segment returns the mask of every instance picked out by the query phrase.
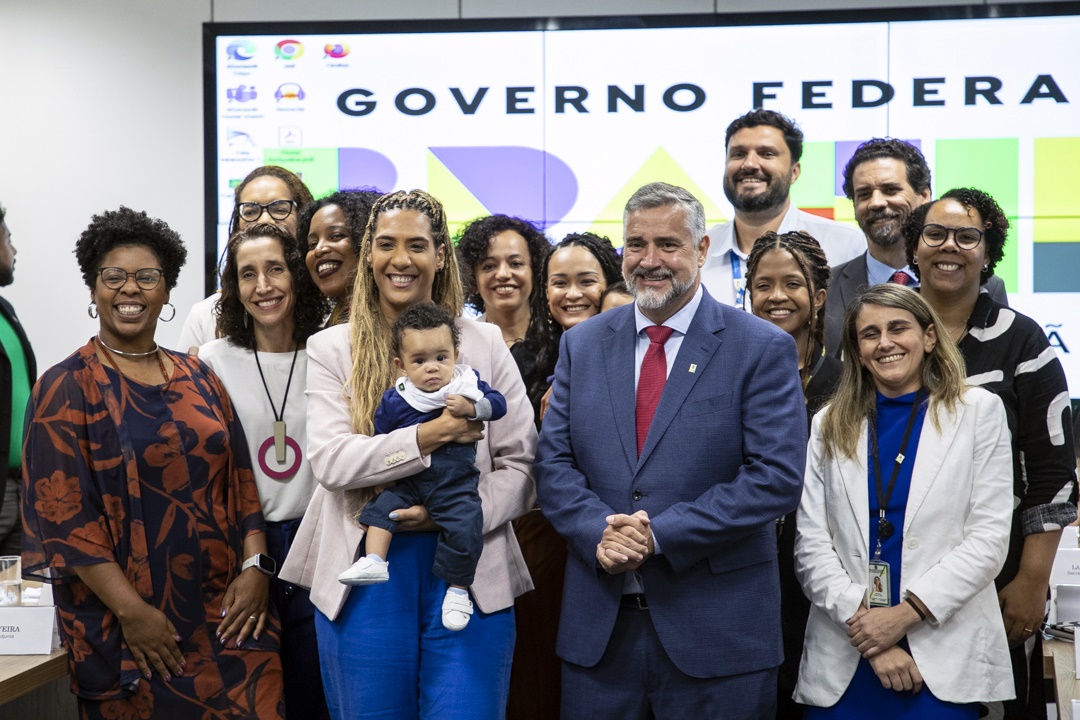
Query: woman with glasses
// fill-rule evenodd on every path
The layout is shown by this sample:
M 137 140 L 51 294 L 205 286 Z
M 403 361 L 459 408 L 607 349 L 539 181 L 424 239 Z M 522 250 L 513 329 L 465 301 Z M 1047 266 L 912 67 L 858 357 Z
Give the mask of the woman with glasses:
M 99 322 L 99 332 L 82 348 L 44 373 L 31 395 L 24 446 L 24 563 L 26 574 L 53 583 L 61 633 L 82 718 L 221 717 L 263 718 L 283 716 L 278 620 L 269 610 L 269 580 L 275 565 L 267 553 L 264 523 L 243 431 L 221 381 L 197 358 L 161 349 L 154 340 L 158 320 L 171 292 L 187 254 L 181 239 L 163 222 L 123 207 L 94 217 L 77 242 L 75 253 L 92 299 L 87 312 Z
M 937 200 L 914 210 L 903 228 L 908 261 L 920 279 L 922 295 L 941 317 L 943 329 L 958 345 L 965 362 L 968 384 L 983 386 L 1001 397 L 1007 412 L 1013 447 L 1014 508 L 1008 556 L 995 584 L 1012 654 L 1017 700 L 1006 704 L 1006 718 L 1046 712 L 1041 679 L 1040 627 L 1045 614 L 1049 576 L 1062 528 L 1077 518 L 1076 471 L 1068 389 L 1063 369 L 1038 322 L 992 300 L 983 286 L 1001 260 L 1010 222 L 992 197 L 978 189 L 952 189 Z
M 229 225 L 230 238 L 236 231 L 258 223 L 276 224 L 295 238 L 300 209 L 312 201 L 311 193 L 299 177 L 283 167 L 268 165 L 254 169 L 236 188 L 234 194 L 235 202 Z M 204 344 L 217 337 L 216 328 L 217 315 L 215 309 L 220 295 L 216 293 L 193 305 L 185 321 L 178 343 L 179 347 L 184 350 Z
M 299 217 L 297 239 L 309 273 L 321 293 L 330 300 L 332 308 L 327 327 L 347 321 L 351 295 L 357 272 L 359 254 L 364 231 L 373 205 L 381 195 L 378 191 L 369 189 L 339 190 L 304 207 Z
M 307 458 L 306 407 L 307 339 L 321 327 L 328 305 L 311 279 L 292 236 L 274 224 L 260 223 L 235 232 L 228 242 L 222 274 L 219 324 L 223 337 L 200 347 L 199 357 L 221 378 L 244 428 L 266 524 L 268 552 L 279 567 L 284 561 L 317 484 Z M 270 581 L 270 596 L 282 622 L 281 638 L 287 715 L 291 718 L 329 719 L 321 678 L 314 624 L 314 609 L 307 590 L 274 577 Z

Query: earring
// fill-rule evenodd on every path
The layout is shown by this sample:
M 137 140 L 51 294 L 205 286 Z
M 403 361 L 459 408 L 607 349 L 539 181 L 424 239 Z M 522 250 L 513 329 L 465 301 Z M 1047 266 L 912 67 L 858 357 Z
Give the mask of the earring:
M 917 257 L 913 256 L 912 261 L 912 265 L 917 265 Z
M 249 316 L 247 312 L 244 312 L 243 317 L 243 325 L 246 330 L 248 327 L 248 322 Z
M 91 319 L 98 319 L 98 313 L 96 303 L 92 302 L 87 305 L 87 313 Z
M 171 303 L 168 302 L 164 304 L 172 309 L 172 313 L 169 318 L 166 319 L 161 317 L 159 313 L 159 319 L 163 322 L 169 322 L 175 318 L 176 314 L 176 310 L 175 306 Z
M 989 267 L 988 263 L 985 263 L 983 267 L 983 272 L 988 271 Z

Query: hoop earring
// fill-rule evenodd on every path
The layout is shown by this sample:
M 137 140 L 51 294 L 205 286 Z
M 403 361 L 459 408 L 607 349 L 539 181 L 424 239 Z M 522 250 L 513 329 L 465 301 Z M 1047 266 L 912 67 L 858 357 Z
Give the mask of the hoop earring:
M 87 313 L 91 319 L 98 319 L 98 313 L 96 303 L 92 302 L 87 305 Z
M 170 322 L 175 318 L 176 314 L 176 309 L 174 305 L 170 302 L 164 304 L 168 306 L 172 309 L 172 313 L 169 318 L 166 319 L 161 317 L 159 313 L 159 319 L 163 322 Z
M 912 265 L 917 265 L 917 257 L 913 256 L 912 259 Z

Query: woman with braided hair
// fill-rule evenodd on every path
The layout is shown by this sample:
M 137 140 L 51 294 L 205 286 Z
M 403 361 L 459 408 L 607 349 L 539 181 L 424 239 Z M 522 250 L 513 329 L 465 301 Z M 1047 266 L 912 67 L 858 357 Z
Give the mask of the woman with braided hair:
M 394 385 L 391 325 L 404 310 L 417 302 L 433 302 L 457 317 L 463 308 L 462 286 L 441 203 L 428 194 L 417 190 L 388 194 L 375 202 L 363 236 L 348 321 L 312 336 L 308 343 L 308 447 L 310 462 L 319 483 L 280 576 L 311 590 L 325 691 L 333 718 L 501 718 L 505 710 L 514 640 L 514 598 L 533 588 L 510 522 L 527 512 L 536 500 L 531 468 L 536 439 L 531 409 L 518 371 L 497 326 L 459 318 L 459 357 L 504 394 L 509 412 L 486 429 L 481 421 L 456 417 L 448 411 L 433 420 L 374 436 L 373 417 L 387 387 Z M 415 506 L 390 514 L 400 527 L 386 560 L 394 567 L 394 583 L 349 587 L 337 578 L 365 551 L 364 531 L 355 518 L 380 487 L 428 468 L 432 451 L 453 442 L 477 444 L 476 461 L 483 514 L 483 550 L 470 591 L 476 610 L 466 628 L 457 633 L 443 627 L 440 609 L 448 584 L 431 572 L 438 534 L 424 506 Z
M 784 329 L 795 338 L 809 421 L 828 400 L 837 386 L 842 370 L 842 362 L 824 352 L 825 302 L 830 276 L 827 259 L 818 241 L 805 231 L 782 233 L 767 232 L 755 241 L 747 262 L 747 286 L 754 314 Z M 797 513 L 793 512 L 778 522 L 778 547 L 781 584 L 781 617 L 785 659 L 778 672 L 778 717 L 799 719 L 803 708 L 792 700 L 798 674 L 805 630 L 810 606 L 795 575 L 793 560 Z

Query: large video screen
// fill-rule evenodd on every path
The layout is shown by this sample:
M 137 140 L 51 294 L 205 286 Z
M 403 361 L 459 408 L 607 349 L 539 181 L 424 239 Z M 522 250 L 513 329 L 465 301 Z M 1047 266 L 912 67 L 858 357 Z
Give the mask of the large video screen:
M 374 186 L 381 190 L 424 188 L 444 201 L 453 230 L 475 217 L 496 212 L 517 215 L 537 222 L 554 241 L 571 231 L 592 230 L 621 244 L 621 207 L 636 187 L 658 179 L 686 187 L 702 200 L 711 224 L 733 215 L 722 190 L 725 127 L 754 106 L 774 109 L 795 118 L 807 136 L 800 177 L 792 188 L 793 203 L 811 212 L 853 224 L 853 206 L 843 195 L 841 170 L 859 143 L 872 137 L 895 136 L 918 144 L 931 165 L 935 195 L 957 186 L 975 186 L 992 193 L 1013 221 L 1005 259 L 998 267 L 1013 306 L 1041 323 L 1066 366 L 1074 397 L 1080 390 L 1080 207 L 1080 63 L 1077 58 L 1080 16 L 725 26 L 500 30 L 440 24 L 440 31 L 409 32 L 410 26 L 318 25 L 207 26 L 208 244 L 223 247 L 236 183 L 260 164 L 279 164 L 299 173 L 317 197 L 340 187 Z M 217 248 L 207 247 L 208 274 L 215 264 Z

